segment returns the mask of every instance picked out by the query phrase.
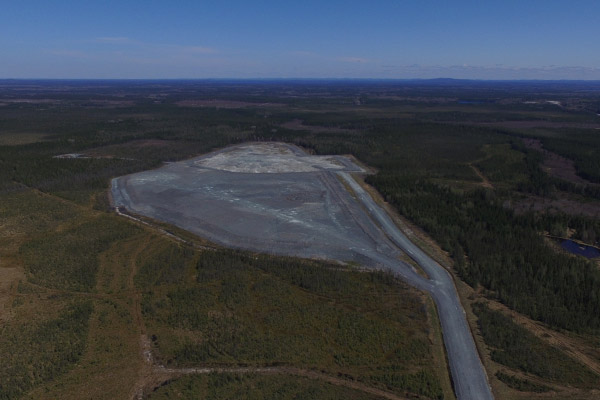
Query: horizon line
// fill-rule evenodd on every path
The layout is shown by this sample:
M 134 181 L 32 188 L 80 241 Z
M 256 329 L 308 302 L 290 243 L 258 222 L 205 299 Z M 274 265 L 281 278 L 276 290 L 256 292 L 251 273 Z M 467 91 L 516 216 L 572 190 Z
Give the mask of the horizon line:
M 419 81 L 459 81 L 482 82 L 588 82 L 596 82 L 600 83 L 600 79 L 575 79 L 571 78 L 553 79 L 511 78 L 492 78 L 488 79 L 478 78 L 455 78 L 447 77 L 425 78 L 385 78 L 365 77 L 361 78 L 343 77 L 256 77 L 240 78 L 236 77 L 204 78 L 179 78 L 170 77 L 166 78 L 0 78 L 0 82 L 7 81 L 377 81 L 396 82 Z

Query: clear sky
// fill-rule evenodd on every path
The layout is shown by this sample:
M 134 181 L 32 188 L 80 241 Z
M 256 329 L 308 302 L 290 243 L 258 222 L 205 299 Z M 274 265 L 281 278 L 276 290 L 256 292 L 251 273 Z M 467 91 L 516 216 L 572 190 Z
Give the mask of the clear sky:
M 0 78 L 380 78 L 435 78 L 440 77 L 490 79 L 600 79 L 600 0 L 359 0 L 229 1 L 143 0 L 0 0 Z

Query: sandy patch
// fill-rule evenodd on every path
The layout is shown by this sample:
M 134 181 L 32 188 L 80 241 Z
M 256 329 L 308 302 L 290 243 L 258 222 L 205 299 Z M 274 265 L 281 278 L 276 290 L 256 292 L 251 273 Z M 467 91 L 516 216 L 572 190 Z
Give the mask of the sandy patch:
M 203 167 L 223 171 L 242 173 L 281 173 L 304 172 L 316 172 L 322 170 L 328 170 L 332 171 L 343 170 L 347 167 L 338 156 L 317 156 L 294 153 L 288 146 L 276 143 L 267 143 L 238 146 L 228 151 L 220 152 L 198 160 L 193 164 Z
M 345 133 L 349 133 L 354 132 L 354 130 L 341 128 L 337 127 L 333 127 L 313 125 L 305 125 L 301 119 L 295 119 L 280 125 L 282 127 L 287 129 L 296 130 L 303 130 L 311 132 L 321 132 L 325 131 L 330 132 Z
M 475 173 L 482 181 L 480 184 L 480 186 L 487 188 L 493 189 L 493 186 L 489 180 L 483 174 L 478 168 L 471 164 L 468 164 Z
M 0 133 L 0 146 L 13 146 L 33 143 L 45 141 L 47 137 L 47 134 L 37 133 Z

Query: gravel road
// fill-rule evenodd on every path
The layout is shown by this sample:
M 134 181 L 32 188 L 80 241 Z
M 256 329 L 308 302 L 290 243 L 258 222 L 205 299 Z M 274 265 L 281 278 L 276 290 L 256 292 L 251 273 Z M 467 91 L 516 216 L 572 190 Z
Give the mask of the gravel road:
M 388 266 L 396 271 L 409 283 L 430 293 L 436 304 L 441 324 L 455 390 L 458 399 L 494 399 L 484 369 L 481 362 L 453 281 L 449 273 L 440 265 L 427 255 L 401 232 L 382 208 L 378 206 L 370 196 L 347 172 L 338 173 L 351 188 L 373 218 L 380 226 L 394 243 L 420 265 L 427 274 L 429 279 L 413 274 L 406 276 L 406 267 L 397 263 Z

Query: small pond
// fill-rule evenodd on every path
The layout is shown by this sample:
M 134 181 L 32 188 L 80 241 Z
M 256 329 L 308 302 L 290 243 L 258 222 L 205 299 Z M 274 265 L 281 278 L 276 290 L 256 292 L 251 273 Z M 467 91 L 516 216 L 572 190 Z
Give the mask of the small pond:
M 571 240 L 565 240 L 561 242 L 561 247 L 566 250 L 573 254 L 580 255 L 591 259 L 594 258 L 600 257 L 600 249 L 590 246 L 583 245 L 575 242 Z

